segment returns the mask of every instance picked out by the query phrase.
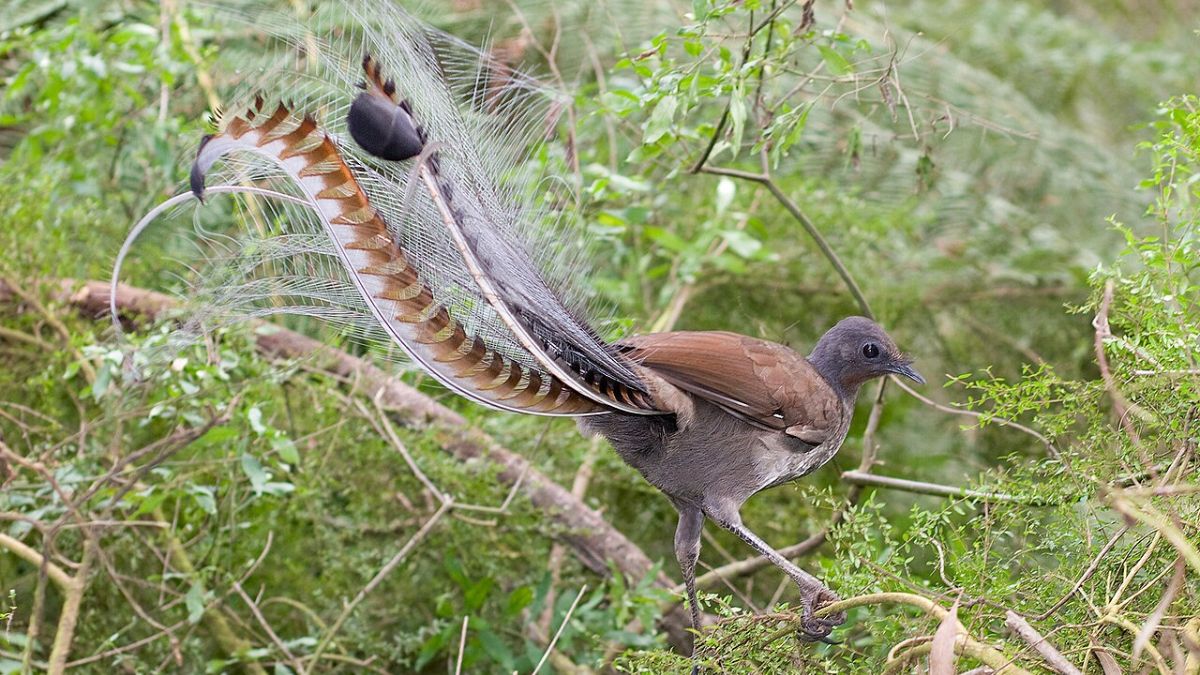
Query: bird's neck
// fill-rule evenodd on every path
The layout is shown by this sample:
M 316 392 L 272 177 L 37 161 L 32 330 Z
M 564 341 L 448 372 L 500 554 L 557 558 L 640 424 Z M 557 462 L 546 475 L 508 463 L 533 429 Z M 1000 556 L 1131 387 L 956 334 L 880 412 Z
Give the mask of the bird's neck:
M 851 373 L 844 359 L 840 358 L 836 351 L 822 341 L 807 358 L 821 376 L 828 382 L 845 404 L 853 405 L 862 382 Z

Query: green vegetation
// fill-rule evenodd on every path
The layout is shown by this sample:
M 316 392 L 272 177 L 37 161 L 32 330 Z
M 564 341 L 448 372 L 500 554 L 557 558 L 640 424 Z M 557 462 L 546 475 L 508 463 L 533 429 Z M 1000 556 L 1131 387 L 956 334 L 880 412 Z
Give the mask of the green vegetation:
M 957 632 L 958 672 L 982 666 L 1052 673 L 1048 659 L 1005 623 L 1015 612 L 1082 672 L 1200 673 L 1200 492 L 1196 425 L 1200 416 L 1200 50 L 1200 13 L 1186 0 L 1051 0 L 854 3 L 747 0 L 563 1 L 426 3 L 422 17 L 472 42 L 486 37 L 572 95 L 568 125 L 537 157 L 576 190 L 579 223 L 604 253 L 582 290 L 612 309 L 614 329 L 727 329 L 804 346 L 845 314 L 872 312 L 913 355 L 931 384 L 913 394 L 893 384 L 866 391 L 842 455 L 815 475 L 752 499 L 743 516 L 776 547 L 810 541 L 797 560 L 845 598 L 851 618 L 828 645 L 796 640 L 793 589 L 774 568 L 736 569 L 751 552 L 721 531 L 706 534 L 701 571 L 724 570 L 705 585 L 713 626 L 697 638 L 703 663 L 717 672 L 922 672 Z M 230 26 L 211 7 L 189 3 L 13 0 L 0 13 L 0 565 L 0 673 L 76 668 L 81 672 L 533 672 L 688 672 L 689 661 L 671 648 L 672 507 L 605 446 L 579 437 L 572 424 L 486 413 L 406 372 L 399 377 L 452 411 L 427 424 L 406 400 L 376 396 L 369 379 L 297 350 L 269 354 L 260 348 L 273 329 L 241 324 L 179 349 L 171 340 L 178 316 L 129 321 L 120 341 L 82 281 L 104 278 L 130 224 L 183 185 L 186 165 L 231 72 L 262 51 L 262 40 Z M 546 479 L 571 490 L 660 567 L 582 556 L 581 532 L 532 496 L 531 478 L 475 451 L 492 444 L 524 457 Z M 162 227 L 137 245 L 122 281 L 183 296 L 187 286 L 164 261 L 187 258 L 186 240 Z M 296 321 L 286 325 L 353 352 L 339 337 Z

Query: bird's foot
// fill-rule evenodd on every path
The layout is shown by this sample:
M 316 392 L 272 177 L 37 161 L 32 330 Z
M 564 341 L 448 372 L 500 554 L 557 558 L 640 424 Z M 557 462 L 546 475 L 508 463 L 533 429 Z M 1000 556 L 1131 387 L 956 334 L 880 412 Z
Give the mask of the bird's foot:
M 828 637 L 836 626 L 843 624 L 846 620 L 847 616 L 844 611 L 817 616 L 816 612 L 822 607 L 840 601 L 839 597 L 825 586 L 817 586 L 810 589 L 802 587 L 802 617 L 799 632 L 801 639 L 812 641 L 830 642 Z

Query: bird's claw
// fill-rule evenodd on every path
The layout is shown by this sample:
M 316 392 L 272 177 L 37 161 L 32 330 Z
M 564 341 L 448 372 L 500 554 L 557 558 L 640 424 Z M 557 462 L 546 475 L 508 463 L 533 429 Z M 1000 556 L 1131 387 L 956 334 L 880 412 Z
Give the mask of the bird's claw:
M 818 616 L 814 615 L 816 611 L 825 606 L 839 601 L 839 597 L 827 588 L 821 587 L 810 593 L 806 593 L 803 602 L 803 613 L 799 632 L 801 639 L 808 641 L 818 641 L 831 643 L 828 637 L 836 626 L 843 624 L 848 617 L 844 611 Z

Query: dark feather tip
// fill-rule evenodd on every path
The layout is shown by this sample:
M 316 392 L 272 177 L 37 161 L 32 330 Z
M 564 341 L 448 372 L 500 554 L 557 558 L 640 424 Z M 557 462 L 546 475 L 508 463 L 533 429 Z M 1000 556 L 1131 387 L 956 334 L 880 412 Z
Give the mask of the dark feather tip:
M 204 203 L 205 191 L 205 173 L 202 171 L 198 161 L 194 161 L 191 168 L 189 179 L 190 188 L 193 194 L 200 202 Z M 203 137 L 197 151 L 197 158 L 209 141 L 214 137 L 210 134 Z

